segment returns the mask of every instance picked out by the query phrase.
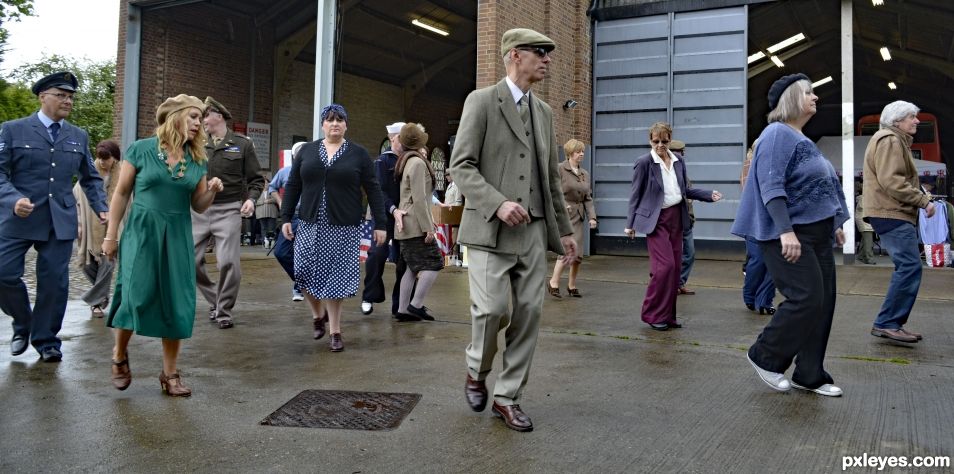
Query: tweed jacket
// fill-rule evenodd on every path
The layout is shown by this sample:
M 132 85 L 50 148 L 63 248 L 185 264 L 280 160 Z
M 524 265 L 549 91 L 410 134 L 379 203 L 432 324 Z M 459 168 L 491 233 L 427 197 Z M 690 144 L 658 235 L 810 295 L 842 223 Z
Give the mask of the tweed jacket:
M 398 208 L 408 212 L 403 218 L 403 227 L 401 231 L 395 229 L 394 238 L 402 240 L 423 236 L 427 233 L 434 231 L 434 224 L 431 212 L 431 194 L 433 190 L 433 183 L 427 165 L 421 155 L 411 150 L 407 156 L 400 182 L 400 200 Z
M 865 152 L 863 174 L 863 205 L 865 212 L 864 221 L 871 217 L 897 219 L 917 225 L 918 209 L 927 207 L 930 201 L 929 197 L 920 190 L 920 184 L 910 147 L 913 140 L 911 136 L 894 127 L 887 127 L 876 132 L 870 140 Z
M 466 197 L 458 242 L 492 252 L 515 254 L 526 252 L 525 224 L 509 227 L 496 217 L 496 211 L 506 201 L 512 201 L 527 207 L 530 183 L 528 158 L 537 160 L 545 219 L 548 249 L 560 254 L 564 252 L 560 238 L 574 233 L 567 215 L 558 169 L 558 146 L 553 128 L 551 108 L 534 94 L 530 95 L 530 108 L 533 119 L 533 139 L 531 143 L 505 79 L 494 85 L 470 92 L 465 102 L 450 163 L 451 173 L 461 192 Z
M 626 228 L 647 235 L 655 230 L 661 210 L 664 198 L 663 180 L 660 168 L 653 160 L 651 152 L 639 157 L 635 162 Z M 689 187 L 684 160 L 674 161 L 673 166 L 682 195 L 682 200 L 678 205 L 681 211 L 683 229 L 690 228 L 690 219 L 686 202 L 687 198 L 708 202 L 712 202 L 712 190 L 708 190 Z
M 45 126 L 35 113 L 27 117 L 7 122 L 0 126 L 0 236 L 39 241 L 47 241 L 50 237 L 52 228 L 56 240 L 71 240 L 77 237 L 77 221 L 76 200 L 72 192 L 74 175 L 78 177 L 78 182 L 96 213 L 107 211 L 103 182 L 96 169 L 89 151 L 87 133 L 65 120 L 54 144 Z M 29 198 L 35 207 L 29 217 L 23 218 L 14 215 L 15 202 L 24 197 Z
M 597 217 L 593 202 L 591 181 L 589 173 L 585 170 L 581 168 L 579 169 L 580 175 L 576 175 L 572 170 L 569 160 L 564 160 L 559 167 L 560 174 L 566 207 L 571 222 L 575 222 L 578 220 L 585 221 L 589 219 L 596 219 Z

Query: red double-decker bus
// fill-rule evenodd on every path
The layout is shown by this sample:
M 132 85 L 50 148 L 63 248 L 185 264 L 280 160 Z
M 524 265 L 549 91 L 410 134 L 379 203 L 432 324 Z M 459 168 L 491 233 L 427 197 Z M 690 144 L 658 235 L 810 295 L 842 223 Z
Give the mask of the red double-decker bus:
M 942 163 L 937 119 L 933 114 L 921 112 L 916 115 L 920 122 L 917 127 L 912 146 L 912 151 L 914 158 L 924 160 Z M 879 123 L 880 115 L 875 114 L 863 116 L 859 119 L 856 134 L 862 136 L 869 136 L 878 131 L 880 127 Z

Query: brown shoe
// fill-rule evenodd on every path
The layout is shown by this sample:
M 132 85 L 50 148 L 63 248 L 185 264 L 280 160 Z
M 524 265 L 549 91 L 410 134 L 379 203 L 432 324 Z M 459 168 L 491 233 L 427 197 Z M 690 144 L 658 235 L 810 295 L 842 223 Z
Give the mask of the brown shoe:
M 560 288 L 555 288 L 551 286 L 550 286 L 549 282 L 546 283 L 547 287 L 547 292 L 552 296 L 561 300 L 562 296 L 559 289 Z
M 519 405 L 516 404 L 508 406 L 500 405 L 495 401 L 492 406 L 492 410 L 495 415 L 501 418 L 507 427 L 513 430 L 521 432 L 528 432 L 533 430 L 533 426 L 529 417 L 521 410 Z
M 478 412 L 483 411 L 486 407 L 488 395 L 488 391 L 485 382 L 482 380 L 474 380 L 468 373 L 466 378 L 465 387 L 465 394 L 468 404 L 473 411 Z
M 344 347 L 341 335 L 340 333 L 332 333 L 330 340 L 330 352 L 340 352 L 344 350 Z
M 328 320 L 327 313 L 322 317 L 317 319 L 313 319 L 313 329 L 314 327 L 313 337 L 316 341 L 324 337 L 326 333 L 326 324 Z
M 581 298 L 582 296 L 578 289 L 576 288 L 568 288 L 568 295 L 572 297 Z
M 683 286 L 678 288 L 677 293 L 680 295 L 695 295 L 696 293 L 695 291 Z
M 909 334 L 900 329 L 884 329 L 873 327 L 871 330 L 871 335 L 878 337 L 882 337 L 901 342 L 912 343 L 919 342 L 916 336 Z
M 167 376 L 161 371 L 159 378 L 162 390 L 167 395 L 175 397 L 187 397 L 191 395 L 191 390 L 182 383 L 179 371 L 177 370 L 174 374 Z
M 904 333 L 915 337 L 919 341 L 923 339 L 923 335 L 922 334 L 910 331 L 903 328 L 898 329 Z
M 111 372 L 111 378 L 113 386 L 120 391 L 126 390 L 131 383 L 131 372 L 127 353 L 126 357 L 123 361 L 119 362 L 112 361 Z
M 218 320 L 218 325 L 219 329 L 226 329 L 234 327 L 234 324 L 231 318 L 224 318 Z

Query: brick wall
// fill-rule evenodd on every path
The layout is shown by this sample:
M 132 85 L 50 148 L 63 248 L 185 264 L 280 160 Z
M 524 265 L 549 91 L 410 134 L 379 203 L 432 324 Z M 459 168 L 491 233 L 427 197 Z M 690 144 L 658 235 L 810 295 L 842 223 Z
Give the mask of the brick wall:
M 387 138 L 386 125 L 399 121 L 404 121 L 403 91 L 400 87 L 369 79 L 344 73 L 337 73 L 335 85 L 335 100 L 346 108 L 349 114 L 349 119 L 347 135 L 349 139 L 365 147 L 372 156 L 377 156 L 382 141 Z
M 313 126 L 314 78 L 315 69 L 314 65 L 297 61 L 292 61 L 285 83 L 277 93 L 278 97 L 278 110 L 276 122 L 273 126 L 272 140 L 277 143 L 278 149 L 290 149 L 293 144 L 292 139 L 293 135 L 305 137 L 312 141 Z
M 554 112 L 554 125 L 558 142 L 562 144 L 570 138 L 576 138 L 590 144 L 591 134 L 591 36 L 589 18 L 585 15 L 588 2 L 569 0 L 487 0 L 478 3 L 477 56 L 477 88 L 493 85 L 505 75 L 500 49 L 500 40 L 506 30 L 519 27 L 535 29 L 553 39 L 558 46 L 551 56 L 550 70 L 546 79 L 534 87 L 534 92 L 551 106 Z M 580 103 L 575 109 L 566 110 L 562 106 L 570 98 Z

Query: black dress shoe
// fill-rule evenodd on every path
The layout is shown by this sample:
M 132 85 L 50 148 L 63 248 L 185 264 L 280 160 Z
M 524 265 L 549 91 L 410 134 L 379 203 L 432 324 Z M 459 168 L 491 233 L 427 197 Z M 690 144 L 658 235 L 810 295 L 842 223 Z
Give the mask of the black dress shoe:
M 219 320 L 218 321 L 218 327 L 221 329 L 226 329 L 234 327 L 234 324 L 231 318 L 227 318 Z
M 521 432 L 528 432 L 533 430 L 533 426 L 530 419 L 520 408 L 517 404 L 506 406 L 494 402 L 492 409 L 493 413 L 502 419 L 507 427 L 513 430 Z
M 666 323 L 649 323 L 650 327 L 654 330 L 661 331 L 666 331 L 669 329 L 669 325 Z
M 671 322 L 673 323 L 667 323 L 668 328 L 673 329 L 679 329 L 683 327 L 683 325 L 682 324 L 675 322 Z
M 759 315 L 763 314 L 774 315 L 776 311 L 776 308 L 772 306 L 768 306 L 770 307 L 760 307 L 759 310 Z
M 433 316 L 429 314 L 426 307 L 422 305 L 422 307 L 418 308 L 414 306 L 409 304 L 407 310 L 411 314 L 417 316 L 423 320 L 432 321 L 436 319 Z
M 486 408 L 488 392 L 485 382 L 472 379 L 468 374 L 466 378 L 465 389 L 465 395 L 468 403 L 472 410 L 476 412 L 481 412 Z
M 62 354 L 60 350 L 54 347 L 48 347 L 41 350 L 40 353 L 41 357 L 44 362 L 58 362 L 62 360 Z
M 421 318 L 419 316 L 412 314 L 399 312 L 394 315 L 395 319 L 401 322 L 410 322 L 421 321 Z
M 745 303 L 745 306 L 751 311 L 756 311 L 754 304 Z
M 28 346 L 28 337 L 21 335 L 14 335 L 11 342 L 11 354 L 15 356 L 19 355 L 25 352 Z

